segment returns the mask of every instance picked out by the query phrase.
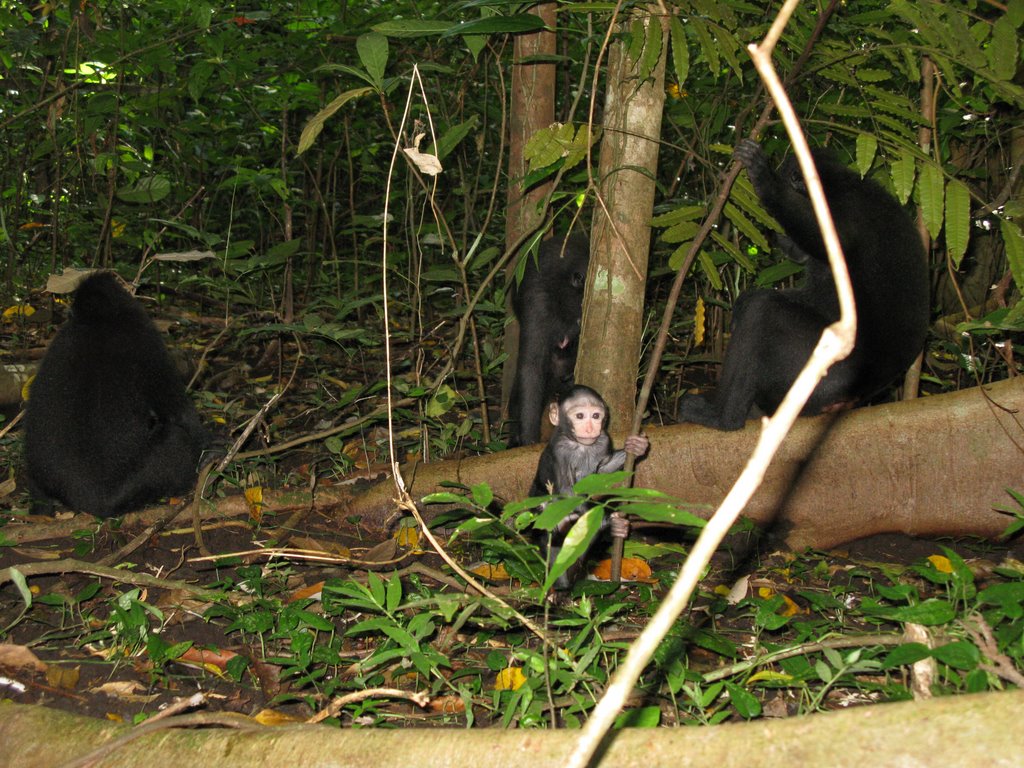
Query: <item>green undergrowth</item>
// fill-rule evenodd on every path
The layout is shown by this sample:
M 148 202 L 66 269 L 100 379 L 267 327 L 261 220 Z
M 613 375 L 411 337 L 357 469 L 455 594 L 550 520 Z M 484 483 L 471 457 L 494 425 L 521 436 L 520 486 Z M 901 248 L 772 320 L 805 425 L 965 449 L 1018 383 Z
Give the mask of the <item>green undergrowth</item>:
M 695 529 L 676 525 L 689 535 L 665 536 L 665 528 L 641 528 L 627 541 L 626 560 L 644 563 L 650 572 L 616 589 L 610 583 L 581 578 L 569 594 L 552 593 L 532 528 L 548 525 L 538 499 L 496 510 L 488 490 L 482 487 L 441 494 L 431 501 L 460 502 L 434 523 L 455 559 L 486 582 L 494 597 L 463 588 L 457 576 L 428 552 L 405 552 L 423 567 L 349 572 L 298 561 L 247 562 L 230 557 L 192 575 L 219 598 L 211 600 L 94 579 L 53 581 L 35 591 L 17 573 L 4 601 L 1 641 L 27 647 L 53 667 L 76 668 L 100 680 L 133 679 L 155 698 L 131 709 L 130 717 L 141 720 L 156 710 L 154 701 L 197 689 L 222 692 L 210 705 L 303 720 L 336 703 L 325 723 L 366 727 L 409 725 L 576 727 L 583 722 L 678 570 Z M 710 567 L 689 611 L 676 622 L 643 675 L 619 725 L 713 724 L 729 720 L 789 716 L 866 703 L 1003 689 L 1015 684 L 1024 668 L 1024 566 L 1005 551 L 972 543 L 911 541 L 916 550 L 910 559 L 850 550 L 768 553 L 763 545 L 741 554 L 724 550 Z M 580 495 L 603 509 L 613 502 L 637 519 L 689 521 L 671 500 L 647 492 L 615 490 L 601 483 Z M 396 697 L 395 691 L 429 694 L 430 705 L 422 709 Z M 554 643 L 547 647 L 518 617 L 543 628 Z M 581 544 L 593 526 L 581 520 Z M 591 560 L 605 556 L 599 540 Z

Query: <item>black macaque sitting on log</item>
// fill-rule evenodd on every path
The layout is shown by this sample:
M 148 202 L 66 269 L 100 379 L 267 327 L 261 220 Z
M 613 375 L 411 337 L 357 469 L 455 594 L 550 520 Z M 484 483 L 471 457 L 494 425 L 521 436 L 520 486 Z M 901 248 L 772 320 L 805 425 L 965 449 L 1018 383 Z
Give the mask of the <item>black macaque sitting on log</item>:
M 684 396 L 679 419 L 727 431 L 742 428 L 753 404 L 769 415 L 774 412 L 813 351 L 824 328 L 839 318 L 838 299 L 823 240 L 795 157 L 787 159 L 778 173 L 771 168 L 759 144 L 745 139 L 735 148 L 765 209 L 782 225 L 786 234 L 776 240 L 787 256 L 805 265 L 805 280 L 800 287 L 781 290 L 750 290 L 741 295 L 734 306 L 731 335 L 714 399 L 694 395 Z M 875 182 L 862 178 L 826 152 L 815 151 L 814 157 L 848 266 L 857 312 L 857 330 L 854 349 L 848 357 L 833 366 L 818 385 L 801 413 L 811 415 L 855 406 L 881 391 L 907 369 L 924 347 L 929 317 L 929 285 L 926 257 L 915 225 L 898 201 Z
M 641 435 L 632 435 L 626 438 L 623 449 L 613 451 L 606 427 L 608 409 L 602 398 L 594 389 L 581 385 L 575 385 L 565 391 L 549 408 L 549 417 L 555 431 L 540 457 L 536 474 L 530 489 L 530 496 L 552 495 L 571 496 L 575 484 L 584 477 L 597 473 L 610 473 L 623 469 L 627 453 L 639 457 L 645 455 L 649 447 L 648 437 Z M 562 519 L 550 533 L 547 557 L 549 566 L 554 562 L 567 532 L 587 509 L 578 506 L 574 511 Z M 628 534 L 628 521 L 624 518 L 613 515 L 602 523 L 602 529 L 613 525 L 613 533 L 623 538 Z M 562 590 L 570 588 L 583 557 L 555 581 L 555 588 Z
M 513 308 L 520 324 L 518 360 L 509 404 L 510 445 L 525 445 L 539 442 L 543 411 L 561 388 L 572 385 L 579 337 L 583 295 L 589 258 L 589 241 L 584 235 L 576 234 L 565 239 L 553 238 L 541 244 L 536 261 L 530 259 L 521 282 L 512 295 Z
M 71 316 L 51 342 L 31 389 L 26 418 L 25 450 L 28 476 L 37 505 L 51 506 L 56 499 L 72 509 L 102 517 L 118 516 L 159 498 L 187 491 L 195 481 L 199 461 L 208 438 L 161 337 L 141 305 L 121 287 L 113 273 L 95 273 L 84 280 L 75 292 Z

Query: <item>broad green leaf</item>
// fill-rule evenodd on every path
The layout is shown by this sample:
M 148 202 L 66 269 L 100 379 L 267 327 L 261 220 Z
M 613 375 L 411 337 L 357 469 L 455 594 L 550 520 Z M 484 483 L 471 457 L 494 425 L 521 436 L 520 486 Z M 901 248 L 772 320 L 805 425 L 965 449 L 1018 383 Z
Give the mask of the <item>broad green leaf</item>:
M 886 655 L 882 661 L 882 668 L 889 668 L 910 665 L 929 657 L 930 655 L 930 649 L 925 645 L 921 643 L 906 643 L 896 647 Z
M 656 68 L 663 52 L 664 41 L 663 28 L 657 19 L 651 16 L 647 16 L 646 33 L 646 39 L 642 57 L 639 63 L 638 72 L 641 80 L 646 80 Z
M 730 682 L 726 681 L 725 686 L 730 698 L 731 702 L 736 709 L 738 714 L 745 719 L 751 719 L 761 714 L 761 705 L 757 698 L 740 686 Z
M 678 84 L 681 88 L 687 79 L 690 63 L 689 52 L 684 29 L 677 16 L 672 15 L 669 20 L 669 24 L 671 40 L 671 49 L 673 61 L 673 70 Z
M 701 217 L 708 210 L 703 206 L 682 206 L 656 216 L 651 220 L 652 226 L 659 227 L 668 227 L 683 221 L 690 221 Z
M 573 512 L 585 499 L 578 497 L 566 497 L 557 499 L 547 504 L 543 510 L 534 521 L 534 527 L 543 531 L 551 530 L 567 516 Z
M 626 54 L 629 61 L 638 64 L 646 41 L 645 26 L 641 19 L 634 19 L 630 24 L 630 29 L 626 39 Z
M 603 517 L 602 508 L 594 507 L 581 516 L 571 527 L 564 540 L 543 586 L 545 592 L 549 590 L 557 578 L 563 574 L 584 555 L 600 529 Z
M 734 225 L 739 231 L 762 250 L 770 250 L 768 242 L 766 238 L 763 234 L 738 207 L 729 202 L 724 206 L 724 212 L 726 216 Z
M 118 199 L 124 202 L 146 204 L 160 201 L 171 192 L 171 182 L 165 177 L 158 175 L 139 179 L 133 184 L 119 188 L 116 193 Z
M 372 27 L 373 31 L 393 38 L 408 38 L 426 36 L 439 36 L 449 30 L 452 26 L 451 21 L 433 20 L 399 19 L 380 23 Z
M 494 498 L 492 488 L 485 482 L 472 486 L 471 490 L 473 498 L 475 504 L 482 508 L 486 508 L 490 505 Z
M 870 169 L 874 161 L 877 151 L 877 139 L 873 134 L 863 133 L 859 133 L 856 140 L 856 159 L 859 172 L 862 177 L 866 176 Z
M 1009 80 L 1013 77 L 1018 65 L 1018 36 L 1014 25 L 1006 15 L 996 20 L 992 28 L 992 37 L 986 51 L 990 67 L 998 77 L 1004 80 Z
M 698 252 L 697 261 L 705 275 L 711 284 L 714 290 L 722 290 L 724 286 L 721 275 L 716 267 L 712 258 L 706 251 L 702 250 Z M 679 249 L 673 254 L 673 258 L 685 248 L 685 251 L 680 258 L 680 267 L 683 258 L 689 249 L 689 245 L 685 245 Z M 677 271 L 679 266 L 673 266 Z
M 387 580 L 386 601 L 386 609 L 389 614 L 393 614 L 398 608 L 401 602 L 402 594 L 402 583 L 397 573 Z
M 460 35 L 517 34 L 537 31 L 545 28 L 543 20 L 537 15 L 523 13 L 506 16 L 491 16 L 451 26 L 441 35 L 442 38 Z
M 690 17 L 689 22 L 689 26 L 695 31 L 700 45 L 701 51 L 706 61 L 711 74 L 717 77 L 720 71 L 720 63 L 717 44 L 712 37 L 708 30 L 707 25 L 701 18 Z
M 474 114 L 467 120 L 448 129 L 438 140 L 436 149 L 432 153 L 440 160 L 444 160 L 447 156 L 471 131 L 476 130 L 479 124 L 479 116 Z
M 383 89 L 384 74 L 388 58 L 388 42 L 385 36 L 377 32 L 371 32 L 359 36 L 356 41 L 356 48 L 360 61 L 372 80 L 374 86 L 379 90 Z
M 349 101 L 364 95 L 375 92 L 373 87 L 363 87 L 344 92 L 338 96 L 306 123 L 301 133 L 296 154 L 302 154 L 311 146 L 321 131 L 326 120 Z
M 914 155 L 909 150 L 903 149 L 898 158 L 890 163 L 891 174 L 897 198 L 901 204 L 906 204 L 912 192 L 915 178 L 916 166 Z
M 943 663 L 960 670 L 970 670 L 976 668 L 980 660 L 980 654 L 977 648 L 969 642 L 962 640 L 958 640 L 933 649 L 932 656 Z
M 962 182 L 954 179 L 949 182 L 946 187 L 945 226 L 947 253 L 952 260 L 954 268 L 958 268 L 966 252 L 970 231 L 970 192 Z
M 919 175 L 918 185 L 920 202 L 922 213 L 928 232 L 933 239 L 937 237 L 942 227 L 943 217 L 944 178 L 941 168 L 932 161 L 923 161 Z
M 1024 237 L 1018 224 L 1005 219 L 1000 219 L 1000 229 L 1008 262 L 1015 282 L 1019 290 L 1024 290 Z

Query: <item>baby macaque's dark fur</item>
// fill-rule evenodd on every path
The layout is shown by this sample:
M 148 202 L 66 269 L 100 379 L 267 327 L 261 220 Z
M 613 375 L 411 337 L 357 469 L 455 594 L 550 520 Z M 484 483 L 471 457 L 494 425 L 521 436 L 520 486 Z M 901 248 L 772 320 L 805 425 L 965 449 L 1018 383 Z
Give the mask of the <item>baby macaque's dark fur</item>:
M 512 294 L 513 308 L 520 324 L 518 359 L 509 405 L 510 445 L 528 445 L 539 441 L 544 410 L 559 390 L 572 384 L 578 346 L 583 295 L 589 259 L 589 243 L 585 235 L 575 234 L 566 239 L 553 238 L 541 244 L 536 261 L 529 259 L 522 281 Z
M 838 300 L 823 241 L 797 162 L 790 157 L 778 172 L 772 169 L 758 143 L 744 139 L 735 149 L 767 211 L 782 225 L 786 234 L 777 241 L 789 257 L 805 265 L 805 280 L 800 287 L 782 290 L 750 290 L 741 295 L 733 308 L 732 333 L 714 398 L 684 396 L 679 419 L 725 430 L 741 429 L 754 404 L 768 415 L 774 412 L 813 350 L 824 328 L 839 318 Z M 883 390 L 907 369 L 924 347 L 929 318 L 929 287 L 927 263 L 916 227 L 900 203 L 879 185 L 861 177 L 826 152 L 814 152 L 814 157 L 849 269 L 857 312 L 857 333 L 853 352 L 831 368 L 807 402 L 802 414 L 810 415 L 857 405 Z
M 550 495 L 571 496 L 576 483 L 583 478 L 596 473 L 611 473 L 622 469 L 628 454 L 641 457 L 648 451 L 649 441 L 644 435 L 632 435 L 626 439 L 624 449 L 614 450 L 607 432 L 607 407 L 599 393 L 584 385 L 575 385 L 562 394 L 550 407 L 549 412 L 555 431 L 540 457 L 536 474 L 530 489 L 530 496 Z M 580 443 L 571 414 L 582 405 L 600 412 L 601 428 L 599 436 L 591 444 Z M 587 509 L 580 507 L 566 517 L 551 531 L 548 562 L 553 563 L 567 532 Z M 571 568 L 555 582 L 555 589 L 568 589 L 574 581 L 579 564 Z M 611 523 L 621 525 L 622 529 L 613 531 L 624 537 L 629 530 L 625 518 L 617 518 Z M 602 530 L 610 524 L 606 518 Z
M 161 337 L 141 305 L 121 287 L 112 273 L 95 273 L 84 280 L 75 293 L 72 314 L 51 343 L 30 390 L 25 429 L 25 449 L 29 479 L 37 501 L 50 505 L 54 499 L 75 510 L 101 517 L 118 516 L 163 497 L 187 491 L 195 481 L 199 460 L 208 438 Z

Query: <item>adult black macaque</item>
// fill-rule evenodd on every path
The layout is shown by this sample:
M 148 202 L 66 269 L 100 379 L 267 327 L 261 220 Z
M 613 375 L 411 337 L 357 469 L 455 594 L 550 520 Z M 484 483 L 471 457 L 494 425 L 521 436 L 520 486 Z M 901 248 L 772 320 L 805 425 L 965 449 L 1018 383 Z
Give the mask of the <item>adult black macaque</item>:
M 28 476 L 37 502 L 50 507 L 54 499 L 76 510 L 102 517 L 118 516 L 160 498 L 188 490 L 195 479 L 207 436 L 161 337 L 141 305 L 121 287 L 113 273 L 95 273 L 84 280 L 75 292 L 71 316 L 51 343 L 31 388 L 26 417 L 25 446 Z
M 823 240 L 795 158 L 788 158 L 778 173 L 772 169 L 758 143 L 744 139 L 735 148 L 764 207 L 786 230 L 776 242 L 789 257 L 805 265 L 805 282 L 798 288 L 779 290 L 751 290 L 741 295 L 734 306 L 731 338 L 714 398 L 684 396 L 679 419 L 725 430 L 741 429 L 753 404 L 767 414 L 773 413 L 811 354 L 824 328 L 839 318 L 838 299 Z M 804 416 L 851 407 L 875 395 L 906 370 L 924 346 L 929 316 L 929 290 L 926 258 L 914 223 L 898 201 L 879 185 L 860 176 L 827 153 L 816 150 L 814 158 L 848 265 L 857 312 L 857 332 L 853 352 L 831 368 L 805 405 Z
M 532 260 L 527 264 L 522 281 L 512 295 L 513 308 L 520 324 L 518 360 L 509 406 L 510 428 L 510 445 L 526 445 L 540 441 L 542 412 L 560 389 L 572 383 L 578 345 L 583 296 L 589 258 L 589 241 L 584 235 L 576 234 L 565 239 L 553 238 L 541 244 L 536 261 Z
M 642 435 L 632 435 L 626 438 L 623 449 L 613 451 L 606 427 L 608 409 L 602 398 L 595 390 L 583 385 L 575 385 L 564 391 L 556 402 L 549 405 L 549 417 L 555 431 L 540 457 L 536 474 L 530 489 L 530 496 L 551 495 L 572 496 L 574 484 L 590 474 L 614 472 L 623 469 L 627 453 L 638 457 L 643 456 L 649 448 L 649 439 Z M 551 532 L 547 563 L 553 563 L 567 532 L 587 509 L 578 506 L 572 513 L 563 518 Z M 555 589 L 569 589 L 574 579 L 578 564 L 559 577 L 555 583 Z M 614 532 L 623 537 L 628 534 L 628 521 L 613 515 L 610 522 Z M 610 525 L 607 517 L 602 525 L 602 529 Z

